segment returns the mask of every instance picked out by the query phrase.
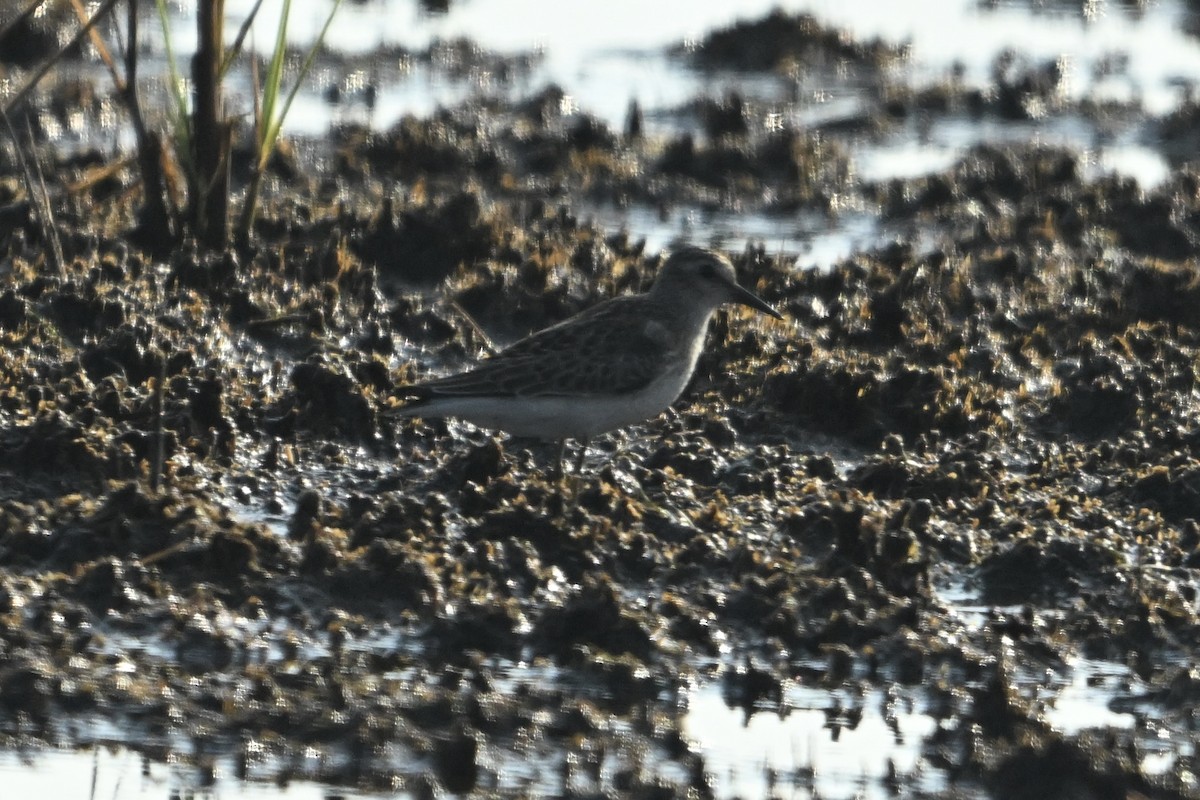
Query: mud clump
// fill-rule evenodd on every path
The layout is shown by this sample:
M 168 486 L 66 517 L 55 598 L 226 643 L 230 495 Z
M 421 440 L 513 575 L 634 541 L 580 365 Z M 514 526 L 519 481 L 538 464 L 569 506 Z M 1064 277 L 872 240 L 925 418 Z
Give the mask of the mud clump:
M 446 278 L 462 265 L 470 265 L 486 257 L 492 245 L 493 236 L 485 221 L 479 199 L 471 194 L 463 193 L 433 207 L 416 207 L 397 215 L 390 200 L 386 199 L 357 242 L 356 249 L 366 265 L 376 267 L 381 278 L 402 280 L 414 284 L 432 284 Z
M 879 66 L 899 56 L 897 51 L 881 43 L 860 43 L 843 32 L 823 26 L 813 17 L 806 15 L 790 15 L 777 10 L 760 20 L 738 23 L 731 27 L 711 32 L 690 53 L 698 63 L 708 68 L 723 67 L 746 70 L 770 70 L 797 63 L 810 67 L 835 65 L 840 61 Z

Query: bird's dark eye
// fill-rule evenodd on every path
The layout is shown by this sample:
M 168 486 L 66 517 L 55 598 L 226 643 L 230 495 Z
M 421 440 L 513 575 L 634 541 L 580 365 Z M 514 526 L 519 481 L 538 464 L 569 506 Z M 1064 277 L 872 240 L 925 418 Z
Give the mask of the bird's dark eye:
M 706 262 L 700 267 L 699 274 L 702 277 L 706 279 L 716 279 L 716 273 L 714 265 L 710 262 Z

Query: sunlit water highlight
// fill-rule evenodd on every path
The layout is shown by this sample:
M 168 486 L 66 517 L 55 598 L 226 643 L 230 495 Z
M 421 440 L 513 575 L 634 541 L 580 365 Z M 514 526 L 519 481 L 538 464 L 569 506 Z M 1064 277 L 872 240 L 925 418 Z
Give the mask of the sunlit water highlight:
M 907 787 L 931 792 L 945 786 L 937 772 L 924 767 L 920 754 L 922 742 L 937 728 L 934 718 L 919 712 L 901 713 L 889 724 L 881 712 L 883 692 L 873 692 L 864 697 L 851 699 L 838 692 L 795 686 L 785 692 L 786 715 L 763 710 L 746 717 L 744 710 L 729 708 L 716 686 L 705 686 L 691 693 L 684 728 L 705 758 L 718 797 L 768 797 L 774 789 L 783 791 L 785 796 L 830 798 L 880 798 L 895 796 L 887 781 L 900 777 Z M 853 727 L 837 724 L 835 708 L 844 703 L 861 708 L 862 716 Z
M 448 13 L 431 15 L 409 0 L 345 3 L 331 26 L 328 44 L 337 51 L 362 54 L 381 47 L 427 48 L 434 42 L 467 37 L 489 51 L 537 54 L 532 72 L 505 84 L 475 69 L 453 79 L 411 64 L 381 85 L 369 122 L 378 129 L 388 128 L 405 115 L 428 115 L 437 108 L 496 93 L 518 97 L 551 83 L 564 87 L 571 104 L 620 130 L 632 99 L 645 110 L 648 130 L 671 128 L 671 116 L 656 113 L 681 107 L 699 94 L 718 97 L 731 90 L 788 108 L 801 125 L 854 114 L 862 102 L 838 77 L 805 72 L 793 78 L 691 69 L 667 49 L 695 40 L 713 28 L 762 17 L 773 9 L 810 13 L 863 39 L 876 38 L 908 48 L 909 57 L 899 77 L 921 87 L 953 78 L 971 86 L 988 87 L 997 57 L 1010 49 L 1031 66 L 1059 61 L 1066 76 L 1061 87 L 1064 99 L 1131 102 L 1157 117 L 1177 108 L 1200 74 L 1200 45 L 1182 29 L 1190 13 L 1178 0 L 1153 3 L 1136 12 L 1118 3 L 1098 3 L 1089 15 L 1073 9 L 1031 11 L 1025 4 L 948 0 L 938 6 L 937 25 L 930 25 L 925 0 L 755 0 L 734 5 L 716 0 L 648 4 L 628 0 L 592 7 L 531 0 L 475 0 L 451 4 Z M 933 132 L 919 145 L 910 137 L 866 147 L 858 154 L 861 177 L 874 181 L 943 169 L 979 142 L 1045 139 L 1091 150 L 1101 170 L 1130 175 L 1149 189 L 1164 179 L 1166 164 L 1147 141 L 1088 146 L 1095 134 L 1087 121 L 1068 138 L 1057 133 L 1054 117 L 1042 121 L 960 120 L 957 131 Z M 293 133 L 321 136 L 339 112 L 314 93 L 302 93 L 285 124 Z M 314 39 L 330 5 L 322 0 L 293 13 L 290 38 L 301 45 Z M 281 2 L 266 2 L 254 27 L 258 50 L 269 48 Z M 195 47 L 190 3 L 174 25 L 176 49 L 185 54 Z M 231 37 L 253 4 L 248 0 L 229 2 Z M 391 76 L 397 65 L 380 65 Z
M 1172 112 L 1195 89 L 1200 70 L 1200 43 L 1184 29 L 1197 21 L 1181 0 L 1163 0 L 1136 10 L 1117 2 L 1033 9 L 1026 3 L 949 0 L 938 5 L 937 25 L 930 25 L 925 0 L 755 0 L 737 5 L 713 0 L 651 4 L 622 0 L 596 7 L 531 0 L 475 0 L 452 3 L 447 13 L 429 14 L 411 0 L 373 0 L 342 5 L 329 31 L 330 49 L 363 59 L 346 68 L 319 62 L 284 123 L 288 133 L 321 139 L 335 123 L 360 123 L 384 131 L 406 116 L 428 116 L 438 109 L 489 96 L 518 100 L 553 83 L 563 88 L 567 112 L 594 114 L 614 130 L 622 130 L 631 100 L 640 103 L 648 136 L 668 137 L 682 132 L 679 110 L 699 96 L 720 98 L 732 90 L 778 110 L 777 117 L 801 128 L 860 117 L 872 106 L 871 87 L 856 86 L 834 71 L 802 70 L 792 76 L 694 69 L 672 49 L 700 39 L 708 30 L 764 16 L 773 9 L 810 14 L 861 39 L 878 38 L 907 51 L 890 78 L 920 88 L 950 81 L 981 88 L 992 85 L 997 57 L 1012 50 L 1019 64 L 1034 68 L 1057 61 L 1065 77 L 1058 89 L 1063 100 L 1128 103 L 1146 113 L 1107 131 L 1085 116 L 1052 112 L 1034 121 L 939 115 L 904 125 L 880 139 L 849 135 L 842 143 L 851 158 L 854 178 L 866 184 L 913 178 L 949 169 L 977 145 L 1032 143 L 1070 148 L 1079 153 L 1082 177 L 1091 180 L 1114 174 L 1135 180 L 1146 191 L 1161 185 L 1171 172 L 1152 129 L 1154 118 Z M 803 219 L 781 220 L 759 213 L 710 213 L 684 207 L 662 219 L 654 209 L 584 209 L 609 230 L 625 230 L 655 250 L 676 241 L 703 242 L 737 250 L 752 242 L 798 257 L 797 266 L 823 268 L 891 237 L 876 220 L 843 215 L 812 228 Z M 440 69 L 395 55 L 397 46 L 413 51 L 465 37 L 491 52 L 532 55 L 530 70 L 503 79 L 484 68 Z M 314 40 L 331 6 L 327 0 L 294 5 L 289 38 L 300 47 Z M 184 57 L 195 47 L 194 2 L 182 2 L 172 24 L 175 51 Z M 281 1 L 267 1 L 253 29 L 252 45 L 260 52 L 270 48 Z M 232 114 L 249 114 L 252 104 L 247 70 L 233 69 L 228 78 Z M 227 28 L 231 39 L 253 5 L 251 0 L 231 0 Z M 331 104 L 323 94 L 334 85 L 346 89 L 346 100 Z M 376 91 L 369 109 L 355 97 L 368 83 Z M 147 24 L 145 36 L 162 36 Z M 117 134 L 128 148 L 131 136 Z

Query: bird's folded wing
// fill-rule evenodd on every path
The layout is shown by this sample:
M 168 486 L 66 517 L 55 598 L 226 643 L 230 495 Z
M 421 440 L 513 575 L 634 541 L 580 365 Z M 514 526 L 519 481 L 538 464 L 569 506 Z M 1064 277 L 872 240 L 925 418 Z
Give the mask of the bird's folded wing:
M 414 394 L 425 397 L 490 395 L 495 396 L 565 396 L 595 394 L 622 394 L 643 388 L 660 375 L 673 352 L 664 327 L 655 321 L 619 314 L 603 313 L 606 309 L 598 307 L 590 313 L 542 331 L 485 360 L 469 371 L 417 385 Z

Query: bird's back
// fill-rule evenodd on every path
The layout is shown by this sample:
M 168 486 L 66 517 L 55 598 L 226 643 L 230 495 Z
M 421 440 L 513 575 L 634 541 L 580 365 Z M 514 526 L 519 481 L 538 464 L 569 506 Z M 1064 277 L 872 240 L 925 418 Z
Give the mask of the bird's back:
M 440 397 L 481 395 L 515 397 L 622 394 L 638 390 L 654 379 L 662 369 L 664 361 L 673 355 L 674 345 L 666 328 L 648 316 L 645 295 L 632 295 L 607 300 L 567 320 L 524 338 L 465 372 L 406 387 L 405 391 L 420 401 Z

